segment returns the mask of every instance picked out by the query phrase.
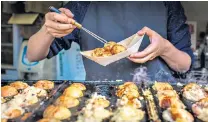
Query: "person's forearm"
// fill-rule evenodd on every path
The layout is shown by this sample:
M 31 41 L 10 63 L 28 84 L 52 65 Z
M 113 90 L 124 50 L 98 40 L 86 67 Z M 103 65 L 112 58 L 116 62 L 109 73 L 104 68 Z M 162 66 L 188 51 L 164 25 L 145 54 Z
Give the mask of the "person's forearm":
M 28 60 L 32 62 L 33 61 L 38 61 L 44 59 L 47 55 L 49 51 L 50 46 L 54 39 L 54 37 L 49 34 L 46 30 L 46 28 L 44 25 L 38 32 L 31 37 L 30 38 L 28 43 L 28 47 L 27 56 Z
M 166 48 L 164 52 L 161 56 L 161 58 L 165 60 L 165 61 L 169 66 L 169 67 L 178 72 L 184 72 L 188 71 L 191 65 L 191 60 L 190 56 L 186 53 L 182 51 L 181 51 L 176 48 L 167 40 L 166 42 L 166 46 L 165 46 Z

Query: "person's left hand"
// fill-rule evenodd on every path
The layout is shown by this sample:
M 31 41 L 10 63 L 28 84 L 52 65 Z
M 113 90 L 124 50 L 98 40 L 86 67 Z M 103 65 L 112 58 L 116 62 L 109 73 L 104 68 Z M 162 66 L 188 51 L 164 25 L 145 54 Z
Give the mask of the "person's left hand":
M 148 36 L 149 36 L 150 41 L 150 45 L 142 51 L 140 52 L 138 52 L 129 56 L 128 58 L 132 61 L 136 63 L 144 63 L 148 61 L 148 60 L 152 60 L 156 57 L 158 56 L 162 56 L 164 53 L 166 49 L 166 46 L 167 40 L 162 37 L 156 32 L 147 27 L 144 27 L 144 28 L 139 31 L 138 30 L 138 35 L 141 35 L 139 36 L 146 34 Z

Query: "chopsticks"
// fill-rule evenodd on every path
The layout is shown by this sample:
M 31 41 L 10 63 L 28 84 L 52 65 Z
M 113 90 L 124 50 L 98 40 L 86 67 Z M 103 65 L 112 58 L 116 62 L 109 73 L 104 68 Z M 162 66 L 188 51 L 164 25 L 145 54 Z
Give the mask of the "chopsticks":
M 77 28 L 81 29 L 88 33 L 88 34 L 92 36 L 99 41 L 105 44 L 106 42 L 107 44 L 107 41 L 99 36 L 90 31 L 82 26 L 82 25 L 75 21 L 71 23 L 76 26 L 77 26 Z M 50 6 L 49 9 L 51 12 L 57 12 L 55 13 L 61 14 L 61 11 L 52 6 Z
M 98 36 L 92 32 L 83 27 L 81 29 L 83 30 L 95 38 L 99 41 L 105 44 L 106 43 L 108 42 L 104 39 Z

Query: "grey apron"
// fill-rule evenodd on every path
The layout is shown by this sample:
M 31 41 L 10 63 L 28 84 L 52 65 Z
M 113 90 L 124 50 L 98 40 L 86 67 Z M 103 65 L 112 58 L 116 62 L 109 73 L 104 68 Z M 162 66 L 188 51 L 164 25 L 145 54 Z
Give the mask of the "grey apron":
M 166 28 L 167 18 L 166 9 L 163 2 L 91 2 L 88 8 L 82 23 L 85 28 L 86 28 L 107 40 L 110 40 L 118 42 L 136 33 L 145 26 L 149 27 L 159 33 L 162 37 L 167 38 L 167 26 Z M 127 59 L 127 58 L 120 60 L 105 67 L 102 66 L 84 57 L 83 57 L 86 73 L 86 80 L 118 80 L 120 79 L 126 81 L 132 80 L 135 69 L 141 66 L 146 66 L 148 74 L 150 80 L 169 81 L 173 81 L 174 79 L 171 74 L 167 66 L 161 59 L 157 58 L 144 64 L 135 63 Z M 104 46 L 103 44 L 92 37 L 85 32 L 81 31 L 80 33 L 81 49 L 85 51 Z M 142 50 L 149 45 L 150 42 L 148 37 L 146 36 L 143 41 L 139 50 Z

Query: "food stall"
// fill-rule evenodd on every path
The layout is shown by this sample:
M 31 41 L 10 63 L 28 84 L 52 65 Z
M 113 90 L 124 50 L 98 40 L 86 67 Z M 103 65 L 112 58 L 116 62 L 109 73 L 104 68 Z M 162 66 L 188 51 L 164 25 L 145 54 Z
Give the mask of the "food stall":
M 70 58 L 63 56 L 68 54 L 60 52 L 56 60 L 64 70 L 57 69 L 59 79 L 43 77 L 47 74 L 42 73 L 53 73 L 54 69 L 50 71 L 46 71 L 42 65 L 37 68 L 30 69 L 24 65 L 20 64 L 22 71 L 28 70 L 27 72 L 35 70 L 36 73 L 40 73 L 41 78 L 37 77 L 40 75 L 35 75 L 35 80 L 27 78 L 22 78 L 18 80 L 11 80 L 1 79 L 1 121 L 4 122 L 208 122 L 208 74 L 207 70 L 199 71 L 192 71 L 186 75 L 186 79 L 181 77 L 173 78 L 171 73 L 167 66 L 163 64 L 160 58 L 156 58 L 146 63 L 152 63 L 159 67 L 149 66 L 145 64 L 141 67 L 135 70 L 134 74 L 129 73 L 124 75 L 130 75 L 134 78 L 127 80 L 120 79 L 116 80 L 96 80 L 92 81 L 86 80 L 70 80 L 70 78 L 80 79 L 80 77 L 85 77 L 84 69 L 82 65 L 77 67 L 80 63 L 81 58 L 76 55 L 78 53 L 89 60 L 102 66 L 106 66 L 128 56 L 133 53 L 138 52 L 144 36 L 139 36 L 135 34 L 119 42 L 108 41 L 110 42 L 104 42 L 104 46 L 90 50 L 80 52 L 80 48 L 75 45 L 74 50 L 78 50 L 77 52 L 71 51 L 69 54 L 74 53 Z M 20 62 L 25 61 L 27 65 L 38 64 L 38 62 L 31 63 L 27 59 L 26 53 L 24 50 L 20 50 L 21 56 Z M 68 63 L 69 61 L 74 62 L 70 65 L 76 64 L 68 73 L 69 65 L 61 65 L 65 62 Z M 62 79 L 69 74 L 74 76 L 69 76 L 69 80 Z M 22 49 L 25 49 L 27 43 L 22 43 L 24 44 Z M 88 33 L 94 36 L 96 36 L 87 30 Z M 72 56 L 75 60 L 69 60 Z M 150 71 L 146 69 L 155 69 Z M 52 60 L 50 65 L 53 65 Z M 77 69 L 75 72 L 75 66 Z
M 149 121 L 156 122 L 182 120 L 190 122 L 196 121 L 199 122 L 207 121 L 207 101 L 208 103 L 207 95 L 208 89 L 207 84 L 192 83 L 184 84 L 181 83 L 173 84 L 166 82 L 156 82 L 152 83 L 142 82 L 139 83 L 135 82 L 109 81 L 87 81 L 83 82 L 67 81 L 55 81 L 41 80 L 39 81 L 31 81 L 26 83 L 22 81 L 2 82 L 1 94 L 2 94 L 1 100 L 2 112 L 2 121 L 32 121 L 47 122 L 52 121 L 57 122 L 61 121 L 68 122 L 84 122 L 88 121 L 95 122 L 109 121 L 114 122 L 133 122 L 131 121 L 140 122 L 138 121 L 144 122 Z

